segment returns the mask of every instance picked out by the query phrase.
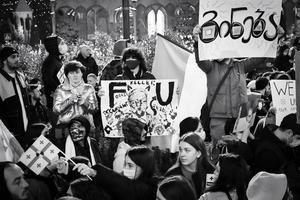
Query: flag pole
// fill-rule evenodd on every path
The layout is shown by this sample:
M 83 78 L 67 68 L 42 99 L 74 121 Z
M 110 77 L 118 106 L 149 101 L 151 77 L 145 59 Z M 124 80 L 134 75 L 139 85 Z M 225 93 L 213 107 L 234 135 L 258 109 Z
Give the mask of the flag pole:
M 72 164 L 76 165 L 77 163 L 74 162 L 71 158 L 67 158 L 65 154 L 61 151 L 60 153 L 66 158 L 68 159 L 66 160 L 70 160 L 72 163 Z M 92 178 L 88 175 L 86 175 L 89 180 L 92 181 Z

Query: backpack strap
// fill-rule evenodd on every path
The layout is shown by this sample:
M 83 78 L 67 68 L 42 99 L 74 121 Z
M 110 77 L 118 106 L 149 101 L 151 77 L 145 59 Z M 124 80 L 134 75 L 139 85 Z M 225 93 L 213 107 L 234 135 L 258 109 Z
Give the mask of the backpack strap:
M 219 83 L 213 95 L 210 105 L 208 107 L 208 115 L 210 112 L 212 107 L 218 93 L 225 80 L 229 74 L 230 70 L 234 67 L 233 66 L 232 64 L 227 70 L 226 72 Z

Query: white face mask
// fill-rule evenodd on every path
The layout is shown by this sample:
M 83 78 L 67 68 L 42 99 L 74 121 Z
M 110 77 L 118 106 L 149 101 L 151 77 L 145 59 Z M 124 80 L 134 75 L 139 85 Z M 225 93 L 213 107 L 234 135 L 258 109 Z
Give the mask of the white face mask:
M 136 170 L 134 169 L 129 169 L 123 168 L 123 175 L 132 180 L 135 178 Z
M 59 52 L 59 53 L 63 55 L 67 53 L 68 49 L 68 46 L 65 44 L 60 45 L 58 46 Z

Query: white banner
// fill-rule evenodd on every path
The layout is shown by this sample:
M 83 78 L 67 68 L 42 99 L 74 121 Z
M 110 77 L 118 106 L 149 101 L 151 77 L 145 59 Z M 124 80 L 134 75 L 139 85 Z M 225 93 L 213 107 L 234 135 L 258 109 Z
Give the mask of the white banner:
M 293 80 L 271 80 L 270 82 L 273 105 L 276 109 L 276 125 L 280 125 L 281 122 L 283 118 L 287 115 L 291 113 L 296 113 L 296 92 L 295 81 Z
M 282 0 L 201 0 L 199 4 L 199 22 L 202 31 L 200 35 L 199 46 L 199 56 L 200 60 L 207 60 L 225 58 L 252 57 L 267 57 L 276 58 L 277 41 L 277 28 L 280 20 Z
M 137 80 L 123 81 L 119 81 L 101 81 L 101 86 L 103 90 L 107 92 L 101 97 L 102 121 L 106 138 L 107 137 L 123 137 L 122 130 L 122 122 L 128 118 L 135 118 L 148 125 L 148 136 L 160 136 L 172 134 L 174 133 L 174 128 L 172 127 L 173 121 L 177 115 L 178 97 L 176 93 L 177 84 L 177 80 Z

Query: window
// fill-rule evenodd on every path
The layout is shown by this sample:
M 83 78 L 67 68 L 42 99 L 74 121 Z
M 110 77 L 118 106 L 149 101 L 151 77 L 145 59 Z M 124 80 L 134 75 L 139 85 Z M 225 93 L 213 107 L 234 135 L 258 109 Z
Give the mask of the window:
M 154 9 L 151 9 L 148 14 L 147 16 L 147 20 L 148 36 L 154 35 L 157 33 L 164 34 L 165 29 L 166 15 L 163 9 L 161 8 L 160 8 L 156 11 L 156 13 Z

